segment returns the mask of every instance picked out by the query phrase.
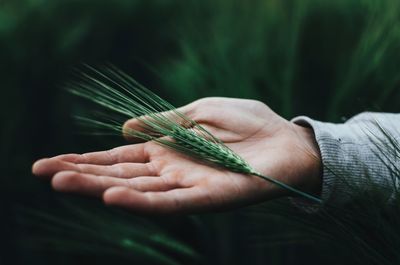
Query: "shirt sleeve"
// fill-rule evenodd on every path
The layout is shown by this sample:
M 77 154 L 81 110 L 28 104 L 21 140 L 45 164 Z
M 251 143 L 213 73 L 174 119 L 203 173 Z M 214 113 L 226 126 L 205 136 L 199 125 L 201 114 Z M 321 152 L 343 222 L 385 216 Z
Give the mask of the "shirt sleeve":
M 355 188 L 362 190 L 375 185 L 392 190 L 399 187 L 400 167 L 400 114 L 364 112 L 352 118 L 345 123 L 341 124 L 337 124 L 317 121 L 305 116 L 296 117 L 291 121 L 297 124 L 310 127 L 314 130 L 315 137 L 320 151 L 323 166 L 322 185 L 322 190 L 321 197 L 324 203 L 334 204 L 336 205 L 349 201 Z M 301 199 L 291 199 L 296 205 L 310 209 L 317 208 Z

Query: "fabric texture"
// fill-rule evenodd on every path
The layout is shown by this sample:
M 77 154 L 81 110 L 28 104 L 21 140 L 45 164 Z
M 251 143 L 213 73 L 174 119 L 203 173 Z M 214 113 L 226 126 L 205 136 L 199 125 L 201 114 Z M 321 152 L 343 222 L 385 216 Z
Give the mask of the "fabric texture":
M 397 171 L 400 167 L 400 155 L 398 150 L 400 149 L 400 114 L 364 112 L 350 119 L 346 122 L 342 124 L 337 124 L 317 121 L 305 116 L 298 116 L 291 121 L 299 125 L 310 127 L 314 130 L 315 137 L 319 147 L 323 165 L 322 188 L 321 198 L 324 202 L 337 205 L 348 201 L 351 197 L 352 191 L 352 187 L 357 187 L 358 191 L 368 188 L 372 184 L 384 188 L 392 189 L 399 186 L 398 179 L 400 175 Z M 319 207 L 302 199 L 292 198 L 293 201 L 296 205 L 312 210 Z M 399 145 L 397 149 L 395 145 Z

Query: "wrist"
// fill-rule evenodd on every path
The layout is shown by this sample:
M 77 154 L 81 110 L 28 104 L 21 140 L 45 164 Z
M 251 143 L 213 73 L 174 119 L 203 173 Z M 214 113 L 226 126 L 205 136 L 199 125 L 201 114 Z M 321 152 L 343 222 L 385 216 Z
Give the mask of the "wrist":
M 299 139 L 299 143 L 298 154 L 302 159 L 303 165 L 300 171 L 300 184 L 302 189 L 307 192 L 313 194 L 318 195 L 321 193 L 322 185 L 322 161 L 320 152 L 318 144 L 315 138 L 314 130 L 311 127 L 299 125 L 294 123 L 291 123 Z

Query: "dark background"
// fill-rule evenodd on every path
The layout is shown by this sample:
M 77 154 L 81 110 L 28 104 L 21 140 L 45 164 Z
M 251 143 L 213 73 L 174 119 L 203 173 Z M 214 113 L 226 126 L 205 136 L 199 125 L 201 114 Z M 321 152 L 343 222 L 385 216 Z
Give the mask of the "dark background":
M 205 96 L 224 96 L 257 99 L 266 103 L 279 114 L 289 119 L 297 115 L 306 115 L 323 121 L 340 122 L 364 110 L 398 112 L 400 93 L 400 5 L 397 0 L 325 0 L 213 1 L 151 1 L 117 0 L 113 1 L 41 0 L 10 1 L 0 0 L 0 207 L 0 264 L 163 264 L 343 264 L 343 255 L 337 254 L 328 239 L 319 240 L 295 236 L 299 229 L 286 223 L 285 218 L 273 216 L 260 226 L 258 206 L 235 211 L 197 216 L 165 217 L 143 217 L 104 207 L 96 200 L 53 193 L 47 183 L 34 178 L 30 171 L 32 162 L 39 158 L 67 152 L 85 152 L 113 147 L 124 143 L 121 138 L 84 135 L 70 116 L 85 111 L 85 104 L 63 91 L 62 84 L 69 80 L 73 68 L 85 63 L 93 65 L 114 64 L 178 107 Z M 278 207 L 291 207 L 283 202 Z

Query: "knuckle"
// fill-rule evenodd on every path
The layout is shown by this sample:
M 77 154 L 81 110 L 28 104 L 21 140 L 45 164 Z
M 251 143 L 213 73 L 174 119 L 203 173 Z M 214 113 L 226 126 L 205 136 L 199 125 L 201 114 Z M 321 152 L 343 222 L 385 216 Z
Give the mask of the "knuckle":
M 80 154 L 78 155 L 79 157 L 78 159 L 78 156 L 76 160 L 83 162 L 81 163 L 86 163 L 89 159 L 87 154 L 85 153 L 84 154 Z
M 162 187 L 163 185 L 166 191 L 167 190 L 176 186 L 175 181 L 169 177 L 162 177 L 160 178 L 163 183 Z
M 86 172 L 90 170 L 91 169 L 87 166 L 89 165 L 83 164 L 76 164 L 75 163 L 74 168 L 77 172 Z
M 121 178 L 127 177 L 127 176 L 129 173 L 129 171 L 126 165 L 122 165 L 114 164 L 115 165 L 110 165 L 109 168 L 113 175 L 114 173 L 116 177 Z
M 107 155 L 110 161 L 114 161 L 118 159 L 115 158 L 117 158 L 118 150 L 117 148 L 114 148 L 106 151 L 106 155 Z
M 168 161 L 164 159 L 156 159 L 158 160 L 154 160 L 147 164 L 149 165 L 146 165 L 151 168 L 149 169 L 154 171 L 152 172 L 156 174 L 164 169 L 168 163 Z
M 136 181 L 138 180 L 134 178 L 130 179 L 127 179 L 126 182 L 127 186 L 136 190 L 141 190 L 140 182 Z
M 181 184 L 183 179 L 183 174 L 184 173 L 175 171 L 168 174 L 163 177 L 163 181 L 169 186 L 176 186 Z
M 153 175 L 157 175 L 158 173 L 157 167 L 156 167 L 154 163 L 149 162 L 144 164 L 146 168 L 146 169 L 151 176 Z
M 97 179 L 98 187 L 103 190 L 104 190 L 109 187 L 108 186 L 107 184 L 106 186 L 106 177 L 104 176 L 98 176 Z

